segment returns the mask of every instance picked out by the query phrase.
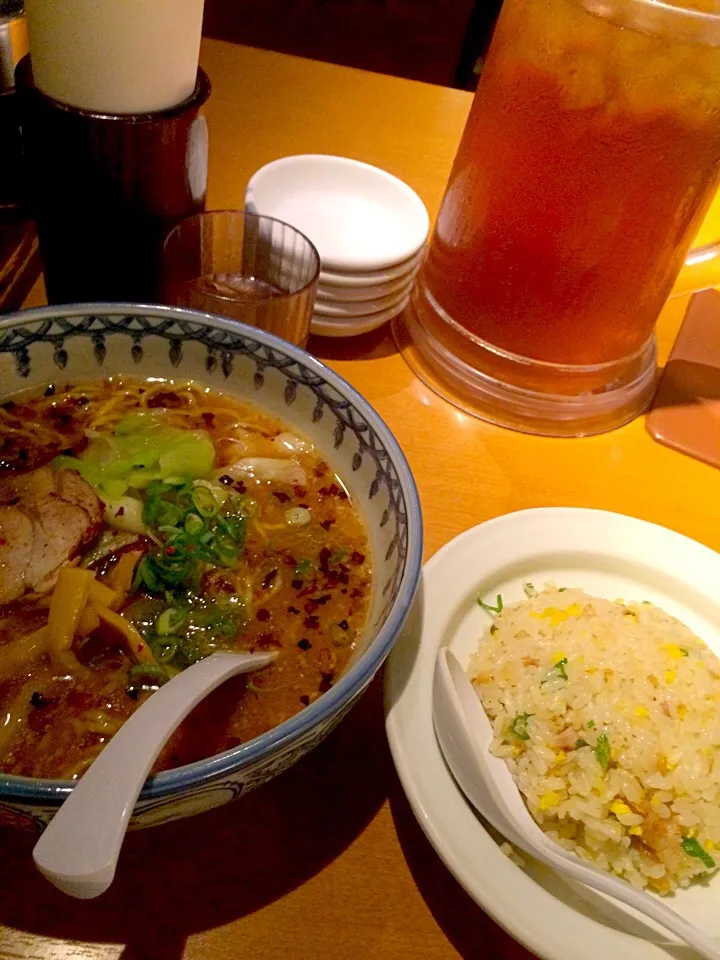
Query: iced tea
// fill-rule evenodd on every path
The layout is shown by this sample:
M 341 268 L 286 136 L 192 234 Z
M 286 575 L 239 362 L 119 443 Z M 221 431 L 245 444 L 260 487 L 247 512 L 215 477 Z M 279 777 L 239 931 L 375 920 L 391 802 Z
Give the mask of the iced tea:
M 720 41 L 720 18 L 678 11 L 675 22 L 659 23 L 648 0 L 603 0 L 601 15 L 579 0 L 506 0 L 454 164 L 416 296 L 416 312 L 434 336 L 471 363 L 513 383 L 542 392 L 544 382 L 553 380 L 551 391 L 564 392 L 551 363 L 585 368 L 587 376 L 574 381 L 581 391 L 604 391 L 623 379 L 622 365 L 640 357 L 715 189 L 720 165 L 720 49 L 707 44 L 709 31 Z

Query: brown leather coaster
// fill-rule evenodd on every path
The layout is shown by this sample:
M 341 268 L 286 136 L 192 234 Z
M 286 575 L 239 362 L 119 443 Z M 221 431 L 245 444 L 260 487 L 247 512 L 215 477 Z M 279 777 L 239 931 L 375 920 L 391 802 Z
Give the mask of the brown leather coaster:
M 679 333 L 663 372 L 653 405 L 646 422 L 650 434 L 661 443 L 716 467 L 720 467 L 720 291 L 706 290 L 692 296 Z

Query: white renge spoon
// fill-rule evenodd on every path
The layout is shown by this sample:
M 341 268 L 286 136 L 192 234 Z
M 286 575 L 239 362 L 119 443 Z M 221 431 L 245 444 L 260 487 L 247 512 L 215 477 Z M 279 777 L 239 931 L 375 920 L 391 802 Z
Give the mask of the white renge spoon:
M 443 647 L 438 652 L 433 683 L 433 715 L 436 734 L 446 761 L 460 788 L 483 817 L 513 844 L 552 869 L 632 907 L 654 920 L 709 960 L 720 960 L 720 943 L 687 921 L 658 898 L 635 888 L 625 881 L 584 862 L 549 839 L 532 818 L 504 760 L 492 755 L 490 748 L 493 738 L 492 727 L 476 692 L 460 663 L 448 648 Z
M 260 669 L 272 661 L 277 653 L 216 653 L 190 666 L 152 694 L 112 738 L 76 785 L 36 844 L 33 853 L 36 866 L 45 877 L 63 892 L 81 899 L 93 898 L 107 890 L 114 878 L 118 857 L 134 805 L 154 762 L 170 736 L 191 710 L 213 690 L 231 676 Z

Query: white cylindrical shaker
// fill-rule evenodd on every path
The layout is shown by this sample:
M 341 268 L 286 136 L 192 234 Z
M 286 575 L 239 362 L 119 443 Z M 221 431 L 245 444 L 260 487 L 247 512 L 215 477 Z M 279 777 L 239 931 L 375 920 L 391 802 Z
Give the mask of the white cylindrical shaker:
M 192 95 L 196 84 L 204 0 L 26 0 L 34 83 L 44 94 L 67 105 L 100 114 L 144 114 L 165 110 L 180 104 Z

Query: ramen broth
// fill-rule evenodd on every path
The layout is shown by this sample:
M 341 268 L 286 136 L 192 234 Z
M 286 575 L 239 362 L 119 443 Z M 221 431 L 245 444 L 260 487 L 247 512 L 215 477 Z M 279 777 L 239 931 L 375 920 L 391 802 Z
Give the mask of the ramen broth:
M 78 778 L 131 713 L 175 673 L 216 650 L 277 651 L 277 659 L 258 673 L 233 678 L 202 703 L 171 738 L 154 769 L 161 770 L 198 760 L 247 741 L 294 715 L 329 690 L 345 670 L 361 638 L 370 603 L 371 575 L 367 531 L 341 480 L 308 440 L 256 407 L 192 383 L 146 381 L 124 378 L 58 386 L 2 404 L 0 413 L 0 712 L 7 721 L 0 729 L 0 769 L 6 773 L 45 778 Z

